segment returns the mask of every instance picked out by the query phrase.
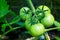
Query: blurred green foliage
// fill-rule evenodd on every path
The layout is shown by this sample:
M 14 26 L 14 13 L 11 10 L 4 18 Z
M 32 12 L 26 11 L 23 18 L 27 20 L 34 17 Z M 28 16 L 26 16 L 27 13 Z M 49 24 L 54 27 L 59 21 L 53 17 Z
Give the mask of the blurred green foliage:
M 9 12 L 8 8 L 9 10 L 9 5 L 6 4 L 8 3 L 4 0 L 0 0 L 0 18 L 1 18 L 6 15 L 7 15 L 7 13 Z

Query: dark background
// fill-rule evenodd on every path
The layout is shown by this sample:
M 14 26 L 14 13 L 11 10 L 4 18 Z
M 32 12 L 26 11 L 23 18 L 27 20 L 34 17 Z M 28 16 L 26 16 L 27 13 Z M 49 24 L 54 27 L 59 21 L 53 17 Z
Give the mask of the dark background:
M 60 1 L 58 0 L 32 0 L 33 3 L 36 9 L 39 5 L 45 5 L 49 7 L 51 9 L 52 13 L 55 17 L 55 19 L 59 21 L 60 19 L 59 15 L 60 17 Z M 11 9 L 16 13 L 19 15 L 19 12 L 20 8 L 25 7 L 23 6 L 29 7 L 29 6 L 26 1 L 27 0 L 7 0 L 9 7 L 10 5 L 10 9 Z

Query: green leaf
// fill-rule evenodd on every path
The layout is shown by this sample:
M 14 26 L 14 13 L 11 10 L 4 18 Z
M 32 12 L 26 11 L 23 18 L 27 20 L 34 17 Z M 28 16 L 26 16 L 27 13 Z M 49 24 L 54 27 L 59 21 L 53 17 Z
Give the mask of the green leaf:
M 58 21 L 54 21 L 54 25 L 58 27 L 60 26 L 60 23 Z
M 60 37 L 56 36 L 55 37 L 56 40 L 60 40 Z
M 24 26 L 24 22 L 17 22 L 16 24 L 21 25 L 19 26 Z
M 14 17 L 10 23 L 11 24 L 18 23 L 16 22 L 20 21 L 20 16 L 16 16 L 15 19 Z
M 60 27 L 60 22 L 56 21 L 54 21 L 54 25 L 57 27 Z M 57 30 L 60 31 L 60 28 Z
M 16 13 L 11 10 L 9 10 L 9 12 L 12 16 L 16 17 L 17 16 Z
M 1 30 L 3 32 L 5 32 L 5 30 L 8 24 L 3 24 Z
M 9 12 L 8 8 L 10 7 L 6 4 L 8 3 L 4 0 L 0 0 L 0 18 L 1 18 L 6 15 L 7 15 L 7 13 Z

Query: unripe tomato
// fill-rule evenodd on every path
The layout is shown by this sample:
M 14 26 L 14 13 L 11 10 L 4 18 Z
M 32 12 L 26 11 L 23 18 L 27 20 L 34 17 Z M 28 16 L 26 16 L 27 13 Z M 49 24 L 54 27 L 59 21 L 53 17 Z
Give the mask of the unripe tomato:
M 28 28 L 28 31 L 31 26 L 32 25 L 38 23 L 39 21 L 36 17 L 35 15 L 33 16 L 29 19 L 28 18 L 25 22 L 25 26 L 27 30 Z
M 31 26 L 29 31 L 32 36 L 36 37 L 41 35 L 45 32 L 45 28 L 44 27 L 41 23 L 36 23 L 38 24 L 35 24 Z
M 20 13 L 21 18 L 24 20 L 29 19 L 32 15 L 32 14 L 31 10 L 27 7 L 22 7 L 24 8 L 21 8 L 19 13 Z
M 50 9 L 46 6 L 44 5 L 39 6 L 36 10 L 36 13 L 39 19 L 40 20 L 46 16 L 50 14 L 51 14 L 51 13 Z
M 41 21 L 42 24 L 47 27 L 52 26 L 54 22 L 54 18 L 53 15 L 49 14 L 50 15 L 45 16 Z
M 28 31 L 31 26 L 31 22 L 30 19 L 29 19 L 25 21 L 25 27 Z
M 46 13 L 50 14 L 51 12 L 51 11 L 47 6 L 43 5 L 39 6 L 37 9 L 37 11 L 41 11 L 40 12 L 44 11 L 44 13 Z

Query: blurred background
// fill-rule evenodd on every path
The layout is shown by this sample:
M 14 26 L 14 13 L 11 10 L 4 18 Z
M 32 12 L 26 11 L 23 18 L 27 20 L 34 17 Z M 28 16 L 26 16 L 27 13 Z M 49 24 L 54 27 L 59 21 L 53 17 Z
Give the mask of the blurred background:
M 60 0 L 32 0 L 33 3 L 35 7 L 36 8 L 41 5 L 45 5 L 49 7 L 51 9 L 51 13 L 54 15 L 55 19 L 56 20 L 60 22 Z M 19 12 L 20 8 L 25 7 L 29 7 L 29 6 L 26 1 L 27 0 L 6 0 L 8 5 L 9 5 L 9 9 L 10 9 L 16 13 L 18 16 L 19 14 Z M 11 32 L 8 34 L 6 35 L 10 38 L 6 40 L 24 40 L 33 36 L 30 35 L 25 33 L 23 33 L 26 29 L 25 28 L 21 28 L 19 31 L 19 29 Z M 54 40 L 54 36 L 56 35 L 60 36 L 60 32 L 59 32 L 55 30 L 48 32 L 50 37 L 51 37 L 51 40 Z M 10 20 L 9 17 L 8 19 Z M 15 24 L 14 26 L 16 26 Z M 11 16 L 10 15 L 10 17 L 11 17 Z M 54 25 L 53 24 L 53 26 L 54 26 Z

